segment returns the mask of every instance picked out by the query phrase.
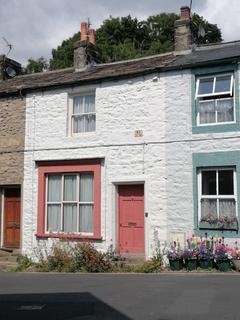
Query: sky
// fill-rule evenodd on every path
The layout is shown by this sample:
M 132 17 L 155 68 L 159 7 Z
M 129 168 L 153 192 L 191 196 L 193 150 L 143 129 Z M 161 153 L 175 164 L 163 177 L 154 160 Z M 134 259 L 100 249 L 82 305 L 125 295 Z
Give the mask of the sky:
M 127 16 L 130 13 L 132 17 L 136 17 L 140 20 L 145 19 L 150 15 L 158 14 L 162 12 L 172 12 L 179 13 L 181 6 L 190 5 L 190 0 L 90 0 L 86 1 L 82 0 L 0 0 L 0 54 L 6 54 L 8 51 L 8 47 L 2 38 L 4 37 L 13 47 L 8 57 L 18 61 L 24 65 L 27 63 L 28 58 L 32 58 L 36 59 L 42 56 L 48 59 L 51 57 L 51 50 L 61 44 L 62 41 L 70 37 L 80 29 L 80 21 L 86 21 L 89 17 L 93 28 L 98 28 L 102 23 L 106 19 L 110 16 L 117 17 Z M 218 25 L 222 32 L 224 41 L 231 41 L 240 39 L 240 11 L 239 0 L 193 0 L 192 7 L 192 11 L 197 13 L 202 16 L 210 22 Z

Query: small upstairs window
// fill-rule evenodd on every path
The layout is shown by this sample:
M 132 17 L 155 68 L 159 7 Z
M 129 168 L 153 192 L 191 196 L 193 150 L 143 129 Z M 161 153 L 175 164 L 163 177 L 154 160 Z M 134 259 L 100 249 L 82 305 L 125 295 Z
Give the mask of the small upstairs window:
M 92 132 L 96 130 L 96 122 L 95 101 L 95 94 L 88 94 L 84 95 L 74 96 L 72 102 L 71 124 L 71 133 L 73 134 L 77 133 Z
M 224 74 L 214 75 L 203 77 L 198 77 L 196 84 L 196 93 L 195 100 L 196 98 L 197 116 L 197 125 L 202 126 L 200 125 L 219 124 L 230 123 L 235 121 L 234 112 L 234 95 L 233 74 L 231 73 L 229 74 Z

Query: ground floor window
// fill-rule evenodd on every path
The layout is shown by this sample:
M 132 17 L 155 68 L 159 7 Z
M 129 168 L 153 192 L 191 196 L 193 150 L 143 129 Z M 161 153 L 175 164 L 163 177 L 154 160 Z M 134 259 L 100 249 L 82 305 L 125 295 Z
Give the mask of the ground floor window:
M 89 233 L 93 233 L 93 219 L 94 197 L 93 193 L 94 177 L 92 173 L 84 173 L 78 174 L 48 174 L 46 179 L 47 187 L 47 204 L 46 208 L 47 216 L 47 232 L 68 232 L 73 233 L 78 232 Z
M 51 235 L 61 236 L 67 235 L 93 237 L 100 237 L 100 169 L 101 165 L 99 161 L 79 162 L 73 162 L 39 163 L 39 190 L 38 213 L 38 235 Z
M 236 221 L 237 217 L 237 194 L 236 175 L 236 171 L 234 167 L 221 167 L 219 168 L 202 168 L 198 170 L 198 179 L 199 201 L 199 214 L 200 222 L 208 222 L 209 227 L 216 228 L 221 228 L 224 222 L 227 229 L 227 223 L 231 229 L 231 223 Z

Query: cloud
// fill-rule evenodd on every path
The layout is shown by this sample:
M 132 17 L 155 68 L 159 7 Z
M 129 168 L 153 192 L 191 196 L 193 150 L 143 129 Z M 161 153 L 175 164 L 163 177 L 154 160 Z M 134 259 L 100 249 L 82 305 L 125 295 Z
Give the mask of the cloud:
M 240 11 L 239 0 L 217 0 L 219 1 L 213 0 L 207 0 L 206 7 L 200 12 L 202 16 L 210 22 L 218 25 L 221 30 L 224 41 L 231 41 L 236 40 L 240 38 L 239 34 L 240 26 Z

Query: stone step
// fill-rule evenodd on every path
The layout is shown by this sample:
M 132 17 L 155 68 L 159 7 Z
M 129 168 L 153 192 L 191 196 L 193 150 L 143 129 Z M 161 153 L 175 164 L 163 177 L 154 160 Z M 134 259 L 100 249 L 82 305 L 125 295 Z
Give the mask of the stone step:
M 145 255 L 143 254 L 131 254 L 125 253 L 120 256 L 125 260 L 126 264 L 133 265 L 137 265 L 143 263 L 145 260 Z
M 7 256 L 0 256 L 0 262 L 17 262 L 17 256 L 9 255 Z

